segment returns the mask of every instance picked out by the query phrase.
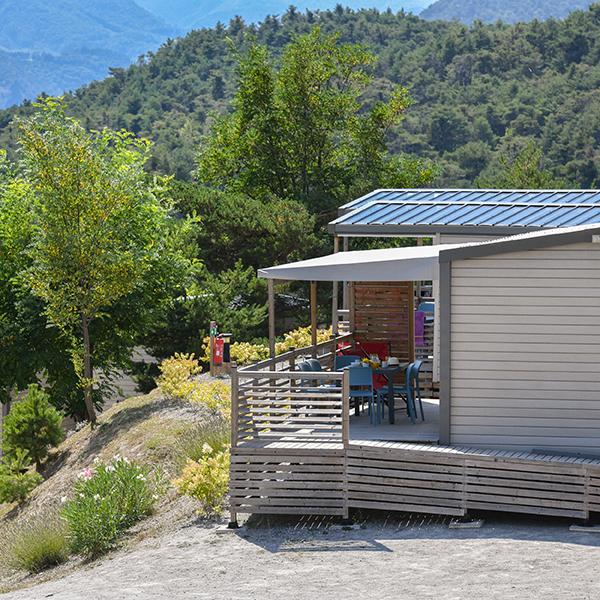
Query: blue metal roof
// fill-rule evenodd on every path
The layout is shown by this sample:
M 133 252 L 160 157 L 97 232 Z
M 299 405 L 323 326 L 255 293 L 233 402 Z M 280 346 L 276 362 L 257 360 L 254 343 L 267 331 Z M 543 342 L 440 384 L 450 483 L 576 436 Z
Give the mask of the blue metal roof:
M 340 209 L 341 213 L 363 207 L 374 202 L 442 202 L 516 203 L 539 204 L 583 204 L 600 205 L 600 190 L 508 190 L 474 189 L 379 189 L 344 205 Z
M 600 223 L 600 192 L 598 192 L 599 201 L 597 205 L 589 203 L 538 203 L 517 201 L 513 202 L 474 201 L 448 202 L 419 200 L 371 202 L 340 217 L 330 224 L 330 231 L 337 233 L 358 233 L 367 234 L 371 231 L 375 233 L 414 232 L 420 227 L 423 233 L 450 229 L 474 227 L 492 230 L 519 228 L 527 230 L 562 227 Z M 552 192 L 543 192 L 548 196 Z

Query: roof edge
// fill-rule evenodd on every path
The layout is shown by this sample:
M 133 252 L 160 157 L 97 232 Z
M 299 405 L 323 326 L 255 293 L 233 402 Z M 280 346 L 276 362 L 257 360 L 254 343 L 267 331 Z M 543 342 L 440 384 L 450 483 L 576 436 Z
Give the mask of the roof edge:
M 477 258 L 525 250 L 577 243 L 593 242 L 593 235 L 600 235 L 600 224 L 573 231 L 569 231 L 557 229 L 548 230 L 540 235 L 528 236 L 514 236 L 483 242 L 470 246 L 440 250 L 439 257 L 439 263 L 447 263 L 457 260 L 472 258 Z

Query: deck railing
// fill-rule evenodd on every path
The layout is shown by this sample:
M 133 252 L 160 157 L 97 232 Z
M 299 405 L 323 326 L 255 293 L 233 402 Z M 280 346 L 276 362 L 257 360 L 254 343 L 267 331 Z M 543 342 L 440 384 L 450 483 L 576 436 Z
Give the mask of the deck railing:
M 312 346 L 293 350 L 249 366 L 232 370 L 232 448 L 243 442 L 267 442 L 287 441 L 329 443 L 347 445 L 349 434 L 349 412 L 348 403 L 349 389 L 348 374 L 327 370 L 316 372 L 295 371 L 297 362 L 306 357 L 316 357 L 324 369 L 332 369 L 337 346 L 352 341 L 352 335 L 346 334 Z

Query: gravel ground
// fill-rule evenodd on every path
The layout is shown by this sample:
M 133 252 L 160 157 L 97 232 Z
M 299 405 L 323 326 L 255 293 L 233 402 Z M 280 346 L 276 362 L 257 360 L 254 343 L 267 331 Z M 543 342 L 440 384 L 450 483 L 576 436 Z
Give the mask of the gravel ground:
M 398 515 L 383 521 L 370 517 L 358 529 L 346 531 L 329 527 L 332 522 L 313 519 L 290 521 L 265 518 L 253 521 L 234 533 L 216 534 L 215 527 L 195 523 L 159 539 L 147 541 L 133 551 L 119 553 L 59 580 L 0 596 L 4 600 L 56 598 L 61 600 L 204 599 L 242 600 L 357 599 L 365 600 L 466 599 L 525 599 L 599 599 L 600 534 L 570 532 L 566 521 L 536 521 L 514 517 L 490 517 L 481 530 L 449 530 L 446 519 Z

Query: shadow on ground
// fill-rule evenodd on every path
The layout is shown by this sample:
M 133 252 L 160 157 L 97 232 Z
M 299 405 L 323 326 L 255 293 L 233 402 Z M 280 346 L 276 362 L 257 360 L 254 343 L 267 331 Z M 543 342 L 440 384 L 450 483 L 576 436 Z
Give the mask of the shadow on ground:
M 282 516 L 252 515 L 235 534 L 271 553 L 292 552 L 370 551 L 377 552 L 394 552 L 385 541 L 418 540 L 465 540 L 486 539 L 518 541 L 555 542 L 594 547 L 600 547 L 600 533 L 571 532 L 568 527 L 575 522 L 568 519 L 509 515 L 501 513 L 478 513 L 477 517 L 485 520 L 481 529 L 449 529 L 451 517 L 408 513 L 388 513 L 384 515 L 377 512 L 361 511 L 353 514 L 354 528 L 342 528 L 339 518 L 323 516 L 286 517 Z

